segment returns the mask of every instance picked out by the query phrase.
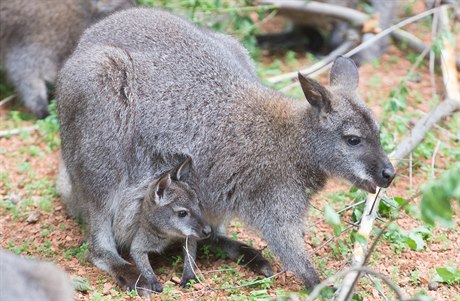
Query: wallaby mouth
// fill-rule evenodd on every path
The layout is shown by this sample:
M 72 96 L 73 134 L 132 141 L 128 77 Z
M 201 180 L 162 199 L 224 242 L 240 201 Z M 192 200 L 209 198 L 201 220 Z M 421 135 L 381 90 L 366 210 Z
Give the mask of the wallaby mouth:
M 376 193 L 377 188 L 377 184 L 374 184 L 376 183 L 369 181 L 365 180 L 358 184 L 355 184 L 357 187 L 366 191 L 373 194 Z

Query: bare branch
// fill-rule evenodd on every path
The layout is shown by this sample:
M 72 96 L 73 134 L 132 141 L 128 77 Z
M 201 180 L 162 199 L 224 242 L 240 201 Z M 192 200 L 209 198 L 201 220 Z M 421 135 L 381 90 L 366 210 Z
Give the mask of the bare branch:
M 4 130 L 0 131 L 0 138 L 4 137 L 8 137 L 14 135 L 20 134 L 26 132 L 32 132 L 38 129 L 38 126 L 34 125 L 35 126 L 29 126 L 25 127 L 17 128 L 10 130 Z
M 296 14 L 296 15 L 308 13 L 309 14 L 313 14 L 324 15 L 346 21 L 356 25 L 360 25 L 369 19 L 368 15 L 359 11 L 346 7 L 342 6 L 318 2 L 314 1 L 292 0 L 263 0 L 260 4 L 267 4 L 276 5 L 276 10 L 280 13 L 284 15 Z
M 14 94 L 12 95 L 11 95 L 7 97 L 0 101 L 0 107 L 6 104 L 16 97 L 16 95 Z

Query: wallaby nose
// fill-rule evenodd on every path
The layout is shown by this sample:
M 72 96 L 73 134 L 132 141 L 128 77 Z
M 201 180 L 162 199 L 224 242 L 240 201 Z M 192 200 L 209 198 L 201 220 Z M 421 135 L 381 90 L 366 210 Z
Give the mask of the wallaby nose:
M 209 236 L 210 235 L 212 230 L 210 226 L 209 225 L 205 227 L 204 227 L 202 231 L 202 232 L 205 236 Z
M 395 177 L 396 173 L 393 167 L 391 167 L 393 166 L 385 168 L 382 172 L 382 176 L 383 178 L 387 183 L 387 185 L 389 185 Z

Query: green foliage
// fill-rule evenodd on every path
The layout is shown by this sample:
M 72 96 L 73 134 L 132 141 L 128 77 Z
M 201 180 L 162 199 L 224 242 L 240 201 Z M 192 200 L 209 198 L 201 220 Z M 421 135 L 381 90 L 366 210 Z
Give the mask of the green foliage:
M 445 226 L 452 226 L 452 217 L 453 213 L 450 200 L 457 200 L 460 204 L 460 164 L 456 164 L 453 168 L 446 172 L 437 179 L 428 184 L 422 189 L 423 195 L 420 205 L 422 218 L 427 224 L 434 225 L 436 221 Z
M 222 32 L 230 34 L 238 38 L 249 51 L 252 55 L 256 55 L 259 51 L 256 47 L 256 42 L 255 35 L 258 29 L 251 14 L 256 14 L 258 20 L 262 18 L 272 6 L 266 5 L 253 6 L 253 1 L 249 0 L 224 1 L 222 0 L 180 0 L 176 1 L 156 0 L 138 0 L 139 4 L 146 6 L 162 7 L 175 13 L 183 15 L 194 23 Z
M 401 229 L 398 225 L 394 223 L 390 223 L 387 230 L 383 235 L 385 238 L 393 243 L 397 251 L 403 250 L 407 248 L 415 251 L 419 251 L 423 250 L 426 246 L 425 241 L 431 237 L 432 233 L 428 228 L 424 227 L 419 227 L 412 230 L 408 232 Z
M 454 267 L 443 267 L 439 268 L 436 268 L 436 274 L 434 278 L 435 281 L 450 284 L 448 285 L 460 284 L 460 270 Z
M 76 276 L 72 278 L 72 284 L 75 290 L 81 292 L 86 292 L 92 289 L 89 283 L 89 279 L 85 279 L 79 276 Z
M 89 247 L 88 243 L 84 243 L 78 247 L 70 248 L 64 252 L 64 258 L 69 259 L 73 257 L 78 258 L 80 262 L 84 262 L 86 253 L 89 249 Z
M 324 216 L 326 223 L 327 223 L 333 226 L 334 235 L 337 236 L 338 236 L 341 234 L 340 217 L 338 213 L 331 207 L 328 205 L 327 204 L 324 208 Z
M 48 109 L 51 114 L 44 119 L 40 120 L 39 119 L 36 123 L 42 136 L 42 138 L 47 144 L 49 149 L 52 150 L 60 146 L 59 129 L 59 123 L 57 115 L 57 103 L 55 99 L 49 104 Z

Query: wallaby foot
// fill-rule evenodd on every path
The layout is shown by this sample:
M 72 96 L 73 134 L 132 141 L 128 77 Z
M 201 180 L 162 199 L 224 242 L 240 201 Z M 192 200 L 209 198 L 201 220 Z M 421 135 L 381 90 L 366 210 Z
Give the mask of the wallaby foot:
M 269 277 L 273 275 L 273 272 L 270 263 L 263 257 L 259 251 L 250 246 L 235 240 L 229 238 L 224 236 L 217 236 L 209 240 L 209 241 L 214 247 L 218 247 L 222 249 L 226 252 L 230 259 L 237 261 L 241 265 L 247 266 L 255 272 L 265 276 L 265 277 Z
M 160 282 L 154 277 L 152 281 L 148 281 L 135 266 L 129 264 L 120 265 L 112 266 L 111 270 L 112 270 L 113 277 L 122 289 L 128 291 L 132 290 L 136 290 L 140 296 L 149 297 L 152 292 L 162 292 L 163 288 Z

